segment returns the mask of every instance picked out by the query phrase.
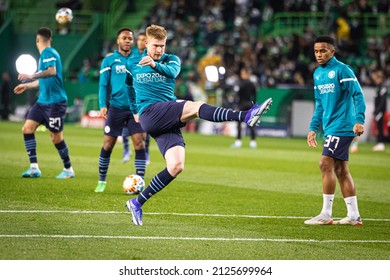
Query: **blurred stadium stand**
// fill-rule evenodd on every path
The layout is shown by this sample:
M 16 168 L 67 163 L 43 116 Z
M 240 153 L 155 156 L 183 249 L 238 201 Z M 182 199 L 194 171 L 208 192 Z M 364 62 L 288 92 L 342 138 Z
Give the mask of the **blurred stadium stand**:
M 316 34 L 323 34 L 328 32 L 330 19 L 327 14 L 320 12 L 313 13 L 311 12 L 282 12 L 274 15 L 274 17 L 268 22 L 262 25 L 261 28 L 260 36 L 282 36 L 295 33 L 303 35 L 305 31 L 309 26 Z M 371 36 L 377 37 L 390 32 L 390 16 L 387 14 L 362 14 L 356 13 L 349 15 L 351 23 L 353 21 L 359 20 L 364 27 L 365 25 L 365 32 Z

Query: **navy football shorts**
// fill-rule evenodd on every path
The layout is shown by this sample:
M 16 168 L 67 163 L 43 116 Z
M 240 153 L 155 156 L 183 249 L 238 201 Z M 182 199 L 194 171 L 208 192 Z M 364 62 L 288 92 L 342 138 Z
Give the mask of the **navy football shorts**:
M 338 136 L 328 135 L 326 138 L 324 143 L 322 155 L 334 158 L 345 161 L 349 161 L 349 147 L 352 142 L 354 138 L 354 136 Z
M 26 118 L 37 122 L 46 126 L 46 128 L 50 131 L 54 133 L 58 133 L 63 131 L 64 121 L 67 106 L 67 102 L 63 102 L 47 105 L 40 103 L 36 102 L 29 110 Z
M 158 102 L 147 107 L 140 116 L 140 121 L 143 129 L 155 139 L 162 155 L 165 156 L 166 151 L 175 146 L 180 146 L 185 147 L 184 139 L 181 132 L 181 128 L 187 124 L 180 121 L 180 118 L 182 114 L 184 105 L 187 101 L 169 101 L 167 102 Z
M 139 123 L 136 122 L 132 113 L 130 110 L 122 110 L 111 106 L 108 110 L 107 117 L 104 129 L 104 134 L 114 137 L 117 137 L 122 135 L 123 128 L 126 127 L 128 131 L 128 135 L 124 136 L 130 136 L 134 134 L 140 133 L 144 133 L 144 131 Z

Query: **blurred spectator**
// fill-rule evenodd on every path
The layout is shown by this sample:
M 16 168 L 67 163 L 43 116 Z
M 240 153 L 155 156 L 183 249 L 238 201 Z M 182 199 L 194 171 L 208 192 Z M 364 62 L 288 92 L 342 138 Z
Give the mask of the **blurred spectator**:
M 198 76 L 196 71 L 191 71 L 188 73 L 187 82 L 188 90 L 191 94 L 192 98 L 193 96 L 194 101 L 202 101 L 207 102 L 207 96 L 205 91 L 201 85 L 200 87 L 199 80 L 199 76 Z
M 361 13 L 372 13 L 373 11 L 372 7 L 369 4 L 367 0 L 358 0 L 357 7 L 358 7 L 358 11 Z
M 350 32 L 349 52 L 353 53 L 357 55 L 362 55 L 364 52 L 363 47 L 364 49 L 365 43 L 365 38 L 366 36 L 363 24 L 361 19 L 360 17 L 352 20 L 350 26 L 351 27 Z
M 8 120 L 9 115 L 10 111 L 9 105 L 10 105 L 11 84 L 10 76 L 8 72 L 3 72 L 2 74 L 1 89 L 2 107 L 2 111 L 1 116 L 3 120 Z
M 116 45 L 110 40 L 105 40 L 103 43 L 102 50 L 100 52 L 100 58 L 102 58 L 102 59 L 108 55 L 108 54 L 113 53 L 116 47 Z
M 182 77 L 179 75 L 176 79 L 175 94 L 177 98 L 181 100 L 185 100 L 194 101 L 194 98 L 192 94 L 189 89 L 188 85 L 185 83 L 183 81 Z
M 346 10 L 342 9 L 338 18 L 336 19 L 335 24 L 335 31 L 336 35 L 337 43 L 339 47 L 344 48 L 348 45 L 349 45 L 350 39 L 350 29 L 351 31 L 350 25 L 348 21 L 348 15 Z
M 256 84 L 251 81 L 251 70 L 248 68 L 242 68 L 240 72 L 240 81 L 237 90 L 237 109 L 241 111 L 245 111 L 250 109 L 256 101 L 257 91 Z M 235 143 L 230 147 L 235 148 L 242 148 L 242 122 L 237 122 L 237 133 Z M 250 141 L 249 146 L 253 149 L 257 147 L 255 129 L 255 127 L 250 127 L 244 123 L 246 128 L 249 128 L 250 132 Z
M 76 96 L 73 102 L 73 105 L 68 107 L 66 113 L 66 117 L 67 121 L 74 122 L 79 122 L 82 116 L 83 102 L 83 101 L 80 97 Z
M 386 141 L 385 136 L 384 125 L 385 115 L 387 111 L 387 102 L 388 88 L 384 84 L 384 73 L 380 68 L 372 72 L 372 78 L 373 82 L 376 87 L 376 94 L 374 102 L 375 106 L 374 113 L 374 118 L 376 123 L 377 133 L 377 144 L 373 147 L 373 151 L 385 151 L 385 146 L 384 142 Z
M 89 59 L 88 58 L 84 58 L 83 60 L 83 64 L 77 74 L 77 79 L 79 83 L 87 83 L 93 81 L 97 81 L 99 76 L 99 70 L 93 66 L 91 64 Z
M 374 6 L 373 8 L 374 12 L 379 13 L 389 13 L 390 11 L 390 1 L 388 0 L 377 0 L 376 2 L 375 0 Z
M 383 41 L 382 47 L 380 48 L 378 52 L 379 54 L 379 62 L 380 66 L 382 69 L 386 69 L 386 67 L 389 67 L 390 63 L 390 34 L 386 34 L 388 35 L 384 36 Z M 387 71 L 386 76 L 390 77 L 390 72 L 388 72 Z
M 0 0 L 0 27 L 4 22 L 4 15 L 7 10 L 8 12 L 9 6 L 9 0 Z

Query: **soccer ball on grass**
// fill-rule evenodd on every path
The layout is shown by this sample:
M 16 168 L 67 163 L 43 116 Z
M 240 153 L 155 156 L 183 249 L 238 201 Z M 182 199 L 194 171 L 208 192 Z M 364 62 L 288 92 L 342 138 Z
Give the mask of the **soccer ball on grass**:
M 137 194 L 143 191 L 144 187 L 145 187 L 145 183 L 142 177 L 138 175 L 130 175 L 126 177 L 123 183 L 123 189 L 126 194 Z

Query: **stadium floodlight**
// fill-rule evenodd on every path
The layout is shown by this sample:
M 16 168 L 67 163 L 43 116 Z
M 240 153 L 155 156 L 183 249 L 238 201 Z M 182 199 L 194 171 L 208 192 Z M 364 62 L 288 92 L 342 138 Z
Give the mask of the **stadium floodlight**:
M 21 54 L 17 59 L 15 63 L 16 65 L 16 69 L 19 74 L 30 74 L 28 75 L 34 74 L 37 70 L 37 63 L 34 57 L 29 54 Z
M 219 79 L 219 75 L 218 70 L 216 66 L 206 66 L 205 69 L 206 77 L 209 82 L 217 82 Z

